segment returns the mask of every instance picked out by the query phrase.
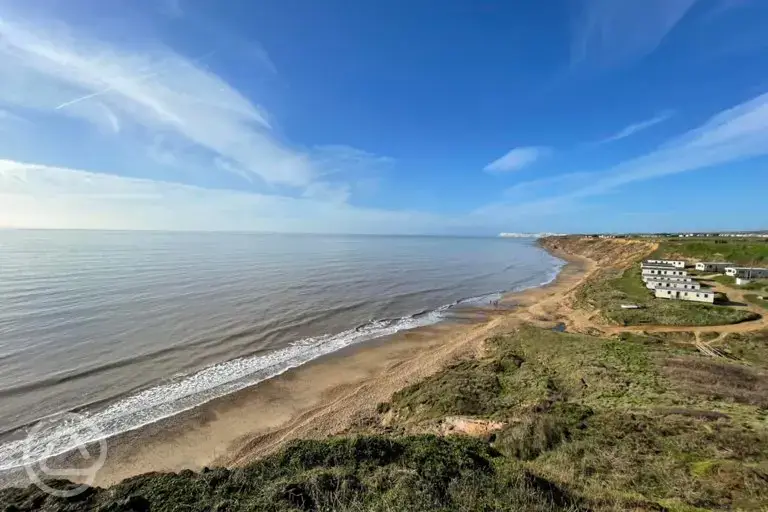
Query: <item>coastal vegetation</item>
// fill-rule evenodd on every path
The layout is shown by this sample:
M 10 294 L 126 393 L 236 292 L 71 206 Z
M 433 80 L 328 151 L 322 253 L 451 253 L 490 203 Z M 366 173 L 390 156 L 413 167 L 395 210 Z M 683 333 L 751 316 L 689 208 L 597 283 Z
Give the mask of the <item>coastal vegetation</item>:
M 751 294 L 746 294 L 744 297 L 747 301 L 762 307 L 768 309 L 768 300 L 763 295 Z
M 727 275 L 719 275 L 712 278 L 713 281 L 733 287 L 738 287 L 739 289 L 757 291 L 768 291 L 768 280 L 763 279 L 751 281 L 747 284 L 739 285 L 736 284 L 735 278 Z
M 747 239 L 725 239 L 721 238 L 681 239 L 670 238 L 660 242 L 658 248 L 650 257 L 658 259 L 671 259 L 680 258 L 701 261 L 727 261 L 742 266 L 768 266 L 768 239 L 763 238 Z
M 486 442 L 466 437 L 439 437 L 432 435 L 400 437 L 371 435 L 329 439 L 320 441 L 302 440 L 290 443 L 277 453 L 244 468 L 232 469 L 219 468 L 200 472 L 184 471 L 177 474 L 148 474 L 128 479 L 108 489 L 95 489 L 71 498 L 56 498 L 32 487 L 25 490 L 0 491 L 0 499 L 5 511 L 133 511 L 137 512 L 216 511 L 352 511 L 371 510 L 388 511 L 411 510 L 528 510 L 536 512 L 577 509 L 570 496 L 559 492 L 554 485 L 521 467 L 504 469 L 495 467 L 500 456 Z
M 513 332 L 487 339 L 485 355 L 459 362 L 399 392 L 346 436 L 292 442 L 271 456 L 243 468 L 147 475 L 131 478 L 108 489 L 96 489 L 72 499 L 50 497 L 35 488 L 0 491 L 5 511 L 144 510 L 158 511 L 323 510 L 468 510 L 663 510 L 758 509 L 768 501 L 768 431 L 768 332 L 729 335 L 722 341 L 729 358 L 713 359 L 696 351 L 687 336 L 671 333 L 659 336 L 628 334 L 610 338 L 558 332 L 524 325 Z M 494 426 L 481 434 L 446 430 L 458 417 Z
M 732 360 L 736 360 L 756 368 L 761 368 L 765 369 L 768 364 L 768 332 L 764 331 L 740 333 L 728 333 L 718 345 L 718 349 L 727 357 Z
M 385 414 L 402 432 L 434 428 L 449 415 L 475 415 L 504 425 L 489 438 L 504 459 L 557 485 L 593 509 L 647 509 L 694 510 L 725 507 L 755 508 L 768 501 L 768 430 L 764 423 L 768 402 L 768 332 L 748 336 L 752 349 L 729 360 L 714 360 L 697 352 L 685 337 L 629 335 L 613 338 L 560 333 L 525 326 L 516 332 L 489 340 L 490 354 L 471 366 L 454 366 L 395 395 Z M 448 405 L 442 398 L 444 390 L 453 390 L 456 400 Z
M 626 326 L 650 324 L 685 326 L 701 326 L 731 324 L 755 319 L 759 317 L 756 313 L 723 305 L 715 305 L 658 299 L 647 289 L 641 279 L 639 266 L 635 265 L 625 270 L 605 269 L 596 276 L 583 284 L 576 293 L 576 305 L 583 308 L 598 310 L 607 322 Z M 637 304 L 640 309 L 622 309 L 621 304 Z

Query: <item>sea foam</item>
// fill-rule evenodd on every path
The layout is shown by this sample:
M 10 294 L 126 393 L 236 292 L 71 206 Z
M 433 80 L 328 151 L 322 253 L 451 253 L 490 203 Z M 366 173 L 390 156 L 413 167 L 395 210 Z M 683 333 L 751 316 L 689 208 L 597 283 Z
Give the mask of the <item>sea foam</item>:
M 79 445 L 114 436 L 150 424 L 268 379 L 320 357 L 354 344 L 394 334 L 398 332 L 435 324 L 444 318 L 448 305 L 428 312 L 391 320 L 378 320 L 335 334 L 329 334 L 301 339 L 284 348 L 266 354 L 235 359 L 211 366 L 191 375 L 177 378 L 120 400 L 100 411 L 85 413 L 98 434 L 90 433 L 90 437 L 71 436 L 71 426 L 63 425 L 59 430 L 47 429 L 37 434 L 0 445 L 0 472 L 29 464 L 70 451 Z M 70 438 L 79 440 L 78 444 L 61 441 Z

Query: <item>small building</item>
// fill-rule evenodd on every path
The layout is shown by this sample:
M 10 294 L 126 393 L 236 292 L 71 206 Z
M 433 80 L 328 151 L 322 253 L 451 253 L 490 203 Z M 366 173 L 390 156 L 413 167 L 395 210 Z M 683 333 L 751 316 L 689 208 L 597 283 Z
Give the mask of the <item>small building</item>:
M 702 288 L 702 285 L 698 282 L 693 281 L 691 282 L 685 282 L 663 281 L 655 280 L 651 279 L 646 282 L 646 287 L 650 289 L 666 288 L 670 289 L 683 290 L 698 290 Z
M 644 261 L 645 263 L 652 264 L 656 264 L 669 265 L 681 269 L 686 267 L 686 262 L 683 260 L 665 260 L 649 259 Z
M 650 268 L 643 268 L 641 272 L 643 276 L 644 275 L 667 276 L 687 276 L 687 271 L 674 268 L 670 268 L 664 267 L 660 268 L 656 267 L 652 267 Z
M 695 264 L 695 269 L 699 271 L 714 272 L 725 272 L 726 268 L 734 266 L 733 264 L 728 262 L 699 262 Z
M 651 280 L 658 281 L 685 282 L 695 282 L 694 278 L 690 276 L 669 276 L 647 275 L 642 275 L 641 278 L 646 283 Z
M 742 286 L 747 285 L 751 283 L 751 281 L 750 279 L 742 278 L 738 278 L 738 276 L 735 280 L 735 281 L 737 285 Z
M 726 275 L 734 277 L 749 279 L 755 279 L 768 278 L 768 268 L 742 267 L 727 267 L 725 270 Z
M 657 288 L 654 295 L 658 298 L 664 298 L 700 302 L 713 304 L 715 299 L 715 292 L 711 289 L 687 290 L 682 290 L 663 288 Z
M 655 268 L 662 269 L 664 268 L 669 269 L 673 269 L 678 268 L 671 265 L 666 264 L 654 263 L 642 262 L 641 264 L 641 268 Z

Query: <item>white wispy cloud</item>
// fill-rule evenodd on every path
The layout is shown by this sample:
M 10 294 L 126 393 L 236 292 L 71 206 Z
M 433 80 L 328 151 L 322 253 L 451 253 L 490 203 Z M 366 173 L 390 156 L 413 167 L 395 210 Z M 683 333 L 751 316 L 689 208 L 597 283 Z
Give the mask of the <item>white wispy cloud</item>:
M 8 110 L 0 108 L 0 129 L 11 127 L 15 127 L 28 125 L 32 124 L 27 119 Z
M 668 142 L 652 152 L 624 162 L 605 171 L 589 173 L 586 183 L 568 183 L 574 179 L 578 182 L 584 175 L 580 173 L 563 176 L 563 181 L 573 187 L 570 191 L 555 190 L 550 194 L 532 201 L 501 201 L 481 208 L 476 213 L 513 217 L 523 215 L 555 211 L 562 212 L 583 206 L 586 198 L 603 195 L 632 183 L 665 177 L 671 175 L 700 170 L 761 156 L 768 156 L 768 92 L 715 115 L 700 126 Z
M 550 148 L 530 146 L 532 147 L 519 147 L 511 150 L 503 156 L 487 165 L 484 169 L 486 172 L 499 173 L 515 171 L 522 169 L 532 164 L 541 158 L 551 153 Z
M 614 134 L 603 139 L 597 142 L 597 144 L 612 142 L 626 138 L 670 119 L 675 113 L 671 111 L 666 111 L 652 118 L 646 120 L 631 124 L 620 130 Z
M 573 65 L 591 64 L 600 66 L 613 65 L 640 58 L 653 52 L 695 4 L 697 0 L 581 0 L 579 12 L 574 22 L 573 37 L 571 47 L 571 61 Z
M 166 163 L 178 159 L 180 165 L 243 174 L 267 184 L 295 188 L 301 193 L 319 181 L 329 187 L 327 175 L 334 170 L 377 163 L 379 157 L 361 151 L 354 156 L 352 147 L 335 162 L 329 152 L 290 144 L 273 132 L 271 119 L 266 109 L 242 94 L 208 67 L 214 52 L 193 58 L 185 57 L 160 44 L 143 42 L 138 51 L 125 44 L 117 45 L 90 39 L 58 23 L 29 25 L 0 18 L 0 102 L 38 111 L 45 114 L 63 116 L 86 121 L 103 130 L 121 134 L 128 129 L 131 134 L 130 142 L 142 147 L 152 158 L 158 157 Z M 170 155 L 171 148 L 191 148 L 188 154 Z M 157 139 L 166 140 L 163 151 L 157 151 Z M 267 68 L 274 67 L 265 55 L 259 55 Z M 337 174 L 335 182 L 346 178 Z M 345 183 L 334 183 L 341 190 Z M 195 162 L 184 161 L 194 155 Z
M 587 184 L 591 181 L 595 179 L 595 173 L 583 172 L 574 172 L 544 177 L 539 179 L 523 181 L 505 189 L 502 193 L 507 200 L 518 200 L 523 201 L 546 196 L 552 196 L 553 194 L 564 193 Z
M 0 160 L 0 227 L 112 229 L 213 230 L 360 233 L 416 233 L 439 232 L 462 225 L 461 221 L 418 211 L 395 211 L 351 206 L 342 201 L 312 198 L 299 198 L 220 189 L 209 189 L 176 183 L 124 177 L 101 173 Z M 341 193 L 332 189 L 320 190 L 322 185 L 312 184 L 317 195 Z

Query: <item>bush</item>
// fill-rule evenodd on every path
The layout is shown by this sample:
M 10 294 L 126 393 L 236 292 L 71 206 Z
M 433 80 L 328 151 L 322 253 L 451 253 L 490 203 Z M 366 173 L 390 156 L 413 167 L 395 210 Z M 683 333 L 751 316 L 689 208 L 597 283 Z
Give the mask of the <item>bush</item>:
M 445 510 L 527 510 L 542 512 L 577 509 L 575 499 L 560 489 L 554 496 L 555 485 L 518 468 L 499 473 L 494 468 L 495 452 L 485 443 L 466 438 L 440 438 L 433 436 L 416 436 L 397 438 L 363 437 L 293 442 L 276 454 L 242 469 L 205 471 L 201 473 L 187 471 L 177 474 L 149 474 L 127 480 L 108 489 L 97 489 L 73 499 L 56 498 L 45 494 L 35 488 L 0 490 L 0 501 L 6 510 L 54 512 L 75 511 L 150 511 L 154 512 L 189 511 L 274 511 Z

